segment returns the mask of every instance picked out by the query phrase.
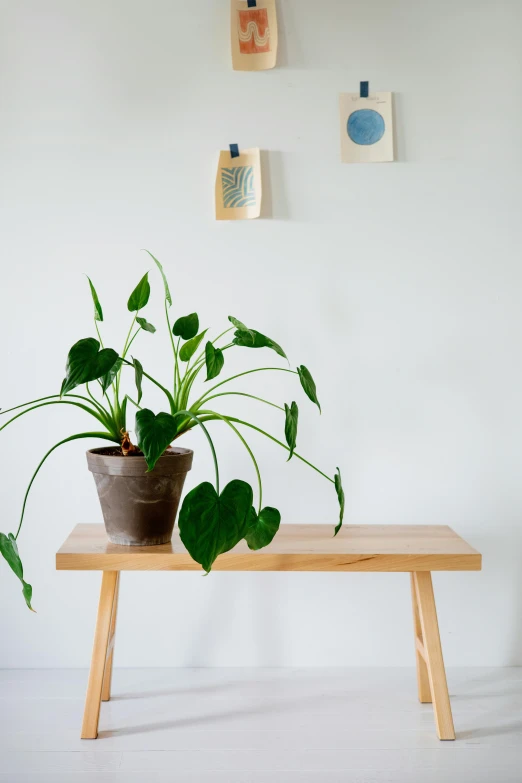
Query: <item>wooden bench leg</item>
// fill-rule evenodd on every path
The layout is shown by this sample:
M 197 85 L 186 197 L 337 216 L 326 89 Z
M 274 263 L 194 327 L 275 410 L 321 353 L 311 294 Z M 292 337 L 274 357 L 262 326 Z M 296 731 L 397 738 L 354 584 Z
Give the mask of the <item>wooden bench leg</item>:
M 421 652 L 421 647 L 423 643 L 423 639 L 419 612 L 415 584 L 414 573 L 410 573 L 411 581 L 412 603 L 413 612 L 414 634 L 416 661 L 418 693 L 419 702 L 423 703 L 432 703 L 427 665 Z
M 108 650 L 103 680 L 101 701 L 110 701 L 113 662 L 116 628 L 118 601 L 119 596 L 120 572 L 117 572 L 116 588 L 114 594 L 113 605 L 111 619 Z
M 104 673 L 109 645 L 109 638 L 114 602 L 118 580 L 118 571 L 103 571 L 102 581 L 90 671 L 87 690 L 81 735 L 82 739 L 96 739 L 98 732 L 98 725 Z
M 432 581 L 430 572 L 414 572 L 412 576 L 412 582 L 420 624 L 421 638 L 416 634 L 416 650 L 425 663 L 433 705 L 437 734 L 440 740 L 455 740 L 455 735 L 439 632 Z M 419 695 L 422 702 L 421 691 L 421 685 L 419 685 Z

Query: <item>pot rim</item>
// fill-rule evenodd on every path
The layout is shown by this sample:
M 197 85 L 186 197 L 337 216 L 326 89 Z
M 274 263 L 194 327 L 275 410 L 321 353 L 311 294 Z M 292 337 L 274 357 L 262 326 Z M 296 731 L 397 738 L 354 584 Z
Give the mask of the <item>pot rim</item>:
M 190 449 L 174 446 L 167 449 L 169 454 L 163 455 L 158 459 L 154 468 L 149 474 L 147 470 L 145 458 L 142 454 L 129 457 L 103 453 L 115 447 L 100 447 L 89 449 L 86 453 L 88 468 L 92 473 L 135 477 L 142 477 L 150 475 L 173 475 L 187 472 L 191 469 L 194 452 Z

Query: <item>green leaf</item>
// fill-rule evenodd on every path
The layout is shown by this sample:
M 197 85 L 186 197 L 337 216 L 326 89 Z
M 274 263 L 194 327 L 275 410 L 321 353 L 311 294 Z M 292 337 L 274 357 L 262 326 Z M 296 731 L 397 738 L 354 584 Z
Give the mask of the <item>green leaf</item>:
M 199 327 L 199 319 L 197 313 L 194 313 L 178 318 L 174 324 L 173 329 L 173 335 L 180 337 L 184 340 L 189 340 L 197 335 Z
M 272 349 L 277 353 L 284 358 L 287 358 L 283 349 L 274 341 L 270 338 L 255 330 L 243 330 L 239 329 L 235 331 L 233 342 L 234 344 L 242 347 L 257 348 L 268 347 Z
M 316 404 L 321 412 L 321 407 L 317 397 L 316 386 L 314 381 L 308 369 L 304 365 L 300 365 L 297 370 L 302 387 L 309 399 Z
M 23 576 L 23 568 L 19 554 L 15 537 L 11 532 L 7 536 L 0 532 L 0 551 L 3 556 L 14 573 L 18 577 L 22 584 L 22 591 L 28 608 L 33 611 L 31 604 L 32 592 L 32 586 L 24 581 Z
M 145 318 L 141 317 L 137 317 L 136 320 L 142 329 L 146 331 L 151 333 L 155 333 L 156 331 L 156 327 L 149 323 Z
M 218 376 L 224 365 L 224 358 L 222 350 L 214 347 L 214 346 L 209 340 L 205 347 L 205 357 L 207 373 L 206 381 L 210 380 Z
M 339 522 L 335 528 L 334 537 L 335 537 L 341 528 L 343 523 L 344 512 L 345 506 L 345 496 L 344 491 L 342 486 L 341 475 L 338 467 L 336 467 L 337 473 L 334 477 L 334 482 L 337 495 L 340 507 L 340 513 Z
M 143 367 L 139 360 L 133 357 L 132 356 L 132 360 L 135 371 L 135 382 L 138 393 L 138 397 L 137 402 L 139 406 L 142 396 L 142 387 L 143 371 Z
M 129 298 L 127 306 L 130 312 L 136 312 L 145 307 L 148 302 L 150 295 L 150 285 L 148 279 L 148 271 L 140 281 L 132 293 Z
M 188 362 L 195 352 L 199 346 L 202 340 L 208 329 L 206 329 L 196 336 L 186 342 L 181 348 L 179 353 L 179 357 L 181 361 Z
M 94 320 L 102 322 L 103 320 L 103 313 L 101 305 L 96 291 L 92 283 L 91 279 L 87 276 L 94 305 Z
M 119 357 L 114 364 L 108 372 L 100 378 L 102 390 L 104 394 L 111 385 L 116 377 L 119 371 L 122 366 L 122 361 Z
M 248 545 L 251 550 L 258 550 L 268 545 L 273 539 L 279 529 L 281 518 L 280 512 L 276 509 L 272 507 L 264 507 L 258 516 L 254 508 L 252 507 L 250 513 L 248 530 L 245 536 Z
M 235 326 L 237 330 L 242 331 L 251 332 L 253 338 L 253 333 L 240 321 L 234 317 L 230 316 L 228 316 L 228 320 Z
M 210 482 L 203 482 L 188 493 L 184 500 L 179 517 L 179 528 L 181 540 L 194 560 L 202 565 L 206 573 L 210 571 L 215 560 L 219 555 L 232 549 L 247 533 L 253 494 L 252 489 L 248 483 L 240 480 L 232 480 L 224 489 L 219 496 Z
M 138 445 L 145 457 L 148 468 L 148 472 L 152 471 L 157 461 L 174 438 L 177 433 L 176 421 L 172 415 L 168 413 L 162 412 L 156 415 L 149 409 L 143 409 L 136 412 L 135 427 L 135 432 L 137 439 Z
M 290 450 L 289 456 L 287 461 L 289 461 L 293 455 L 296 444 L 297 429 L 298 421 L 298 406 L 294 400 L 289 407 L 285 402 L 285 437 Z
M 75 343 L 69 351 L 66 367 L 66 376 L 63 381 L 60 394 L 62 396 L 78 386 L 97 379 L 108 373 L 118 358 L 117 352 L 109 348 L 100 350 L 100 344 L 95 338 L 86 338 Z
M 150 251 L 146 250 L 146 251 L 155 263 L 160 271 L 163 281 L 165 294 L 165 298 L 169 305 L 172 306 L 172 300 L 169 288 L 167 279 L 163 269 L 162 265 L 155 257 Z

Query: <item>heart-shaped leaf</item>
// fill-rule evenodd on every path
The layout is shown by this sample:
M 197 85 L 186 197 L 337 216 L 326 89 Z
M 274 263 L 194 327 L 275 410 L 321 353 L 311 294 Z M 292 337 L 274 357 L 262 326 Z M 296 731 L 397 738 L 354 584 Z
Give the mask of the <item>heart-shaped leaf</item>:
M 245 538 L 250 549 L 257 550 L 267 546 L 273 539 L 279 529 L 281 518 L 280 512 L 276 509 L 272 507 L 264 507 L 258 516 L 253 506 L 250 511 L 249 524 Z
M 117 352 L 109 348 L 100 349 L 100 343 L 95 338 L 86 338 L 75 343 L 69 351 L 66 367 L 66 376 L 62 383 L 61 392 L 62 396 L 81 384 L 98 379 L 109 372 L 118 358 Z
M 172 415 L 168 413 L 162 412 L 156 415 L 149 409 L 143 409 L 136 412 L 135 428 L 135 432 L 139 448 L 143 453 L 147 463 L 148 468 L 148 472 L 152 471 L 157 461 L 174 438 L 177 433 L 176 421 Z
M 137 317 L 136 320 L 142 329 L 150 333 L 155 333 L 156 331 L 156 327 L 149 323 L 145 318 L 141 317 Z
M 291 459 L 296 445 L 296 441 L 298 421 L 298 406 L 294 400 L 289 407 L 285 402 L 285 436 L 287 443 L 290 448 L 289 456 L 287 461 Z
M 172 300 L 169 288 L 167 279 L 164 272 L 162 265 L 154 256 L 149 250 L 145 250 L 156 264 L 161 274 L 164 286 L 165 298 L 169 305 L 169 307 L 172 306 Z
M 321 412 L 321 407 L 317 397 L 316 386 L 314 381 L 308 369 L 304 365 L 300 365 L 297 370 L 302 387 L 309 399 L 316 404 Z
M 173 329 L 173 334 L 180 337 L 184 340 L 189 340 L 197 335 L 199 327 L 199 318 L 196 312 L 188 315 L 178 318 L 174 324 Z
M 142 364 L 136 358 L 132 357 L 133 364 L 135 371 L 135 382 L 138 393 L 137 403 L 139 404 L 142 398 L 142 388 L 143 368 Z
M 23 568 L 19 554 L 15 537 L 11 532 L 7 536 L 0 532 L 0 551 L 3 556 L 11 568 L 22 584 L 22 591 L 28 608 L 33 611 L 31 604 L 32 592 L 32 586 L 26 582 L 23 577 Z
M 334 483 L 339 503 L 340 509 L 340 515 L 339 522 L 335 528 L 334 537 L 335 537 L 341 528 L 343 523 L 344 512 L 345 506 L 345 496 L 344 491 L 342 485 L 341 476 L 339 468 L 337 467 L 337 473 L 334 477 Z
M 101 305 L 96 291 L 92 283 L 91 279 L 87 276 L 93 301 L 94 307 L 94 320 L 102 322 L 103 320 L 103 313 Z
M 196 336 L 186 342 L 181 348 L 179 353 L 179 357 L 181 361 L 188 362 L 196 351 L 208 329 L 206 329 Z
M 253 493 L 249 484 L 240 480 L 232 480 L 224 489 L 219 496 L 210 482 L 203 482 L 188 493 L 184 500 L 179 517 L 179 528 L 181 540 L 194 560 L 202 565 L 206 573 L 210 572 L 215 559 L 221 554 L 230 550 L 246 535 L 252 503 Z
M 150 285 L 148 279 L 148 271 L 140 281 L 132 293 L 129 298 L 127 306 L 130 312 L 136 312 L 145 307 L 148 302 L 150 295 Z
M 206 381 L 210 380 L 218 376 L 224 365 L 224 356 L 222 350 L 214 347 L 214 346 L 209 340 L 205 347 L 205 357 L 207 373 Z
M 255 330 L 243 330 L 239 329 L 235 331 L 234 336 L 233 343 L 241 347 L 256 348 L 268 347 L 272 349 L 277 353 L 284 358 L 287 358 L 283 349 L 274 341 L 270 338 Z
M 113 382 L 122 366 L 122 361 L 119 357 L 114 364 L 108 372 L 100 378 L 101 387 L 104 394 Z

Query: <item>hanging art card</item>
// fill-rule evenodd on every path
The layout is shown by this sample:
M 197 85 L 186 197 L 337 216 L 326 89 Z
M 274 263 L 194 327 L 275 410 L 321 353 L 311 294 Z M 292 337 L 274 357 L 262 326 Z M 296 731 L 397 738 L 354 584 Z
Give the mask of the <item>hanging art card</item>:
M 220 150 L 215 189 L 216 220 L 240 220 L 256 218 L 260 215 L 262 195 L 260 156 L 259 148 L 242 150 L 237 156 L 233 157 L 230 150 Z
M 276 64 L 278 40 L 277 22 L 275 0 L 231 0 L 231 38 L 232 60 L 234 70 L 256 71 L 273 68 Z
M 390 162 L 394 160 L 394 143 L 392 97 L 392 92 L 375 92 L 366 97 L 362 97 L 356 93 L 340 94 L 340 101 L 341 160 L 345 163 L 378 162 Z

